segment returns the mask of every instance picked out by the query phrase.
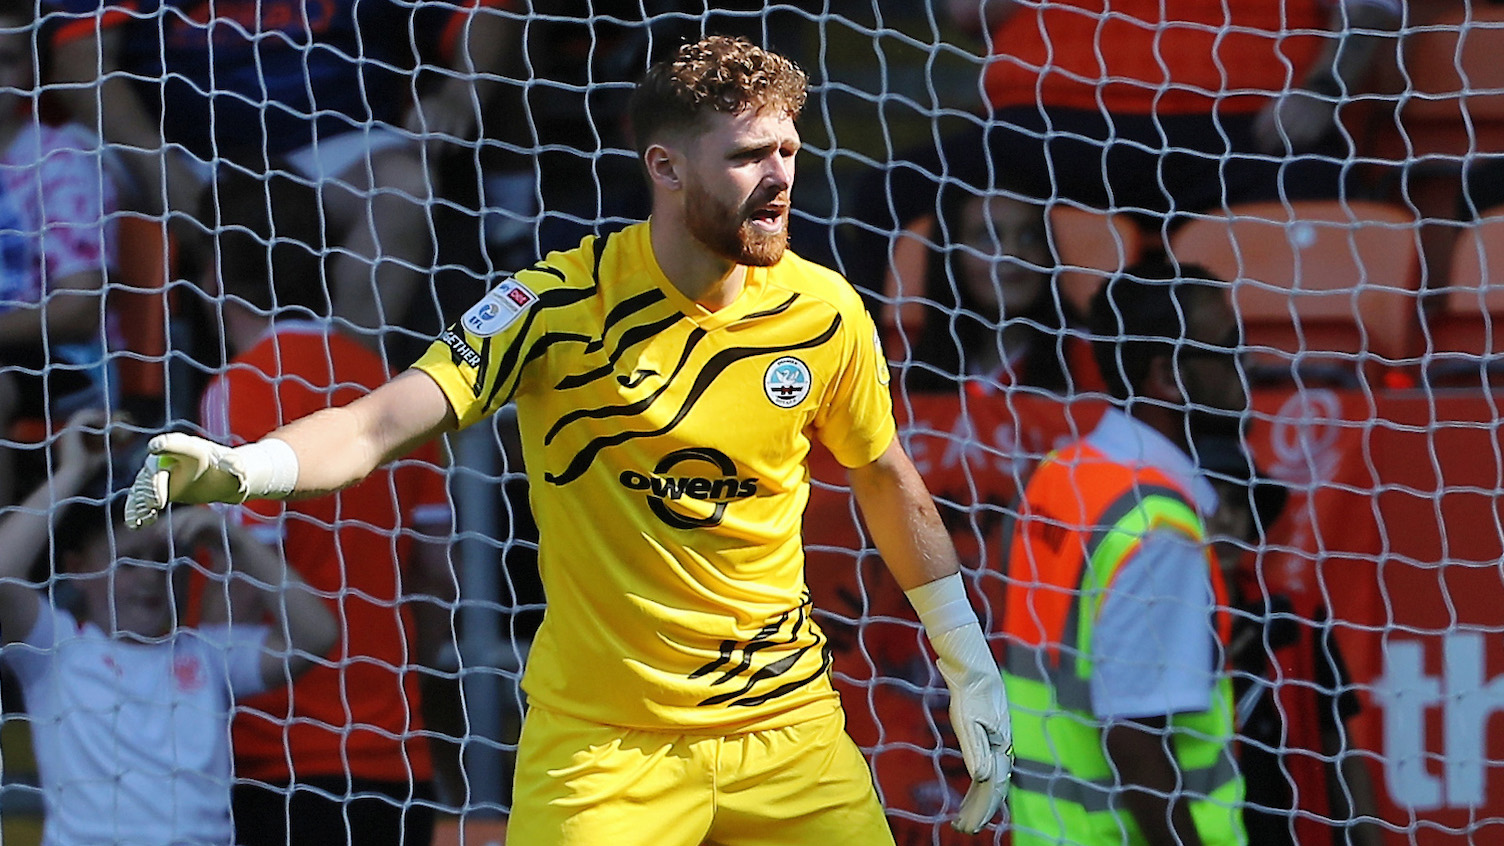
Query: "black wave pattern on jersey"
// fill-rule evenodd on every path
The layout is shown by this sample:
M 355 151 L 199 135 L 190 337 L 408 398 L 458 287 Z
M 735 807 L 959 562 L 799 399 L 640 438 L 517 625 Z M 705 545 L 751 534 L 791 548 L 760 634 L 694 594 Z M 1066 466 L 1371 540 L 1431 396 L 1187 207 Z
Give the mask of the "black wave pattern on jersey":
M 684 318 L 676 309 L 673 314 L 651 323 L 640 324 L 624 330 L 605 363 L 588 371 L 563 378 L 556 386 L 555 390 L 566 390 L 581 386 L 611 374 L 617 362 L 627 349 L 655 336 Z M 608 316 L 602 330 L 600 338 L 592 341 L 586 348 L 586 353 L 594 353 L 604 347 L 604 339 L 615 325 L 626 317 L 668 299 L 662 291 L 654 290 L 630 298 L 617 306 Z
M 799 293 L 793 293 L 788 299 L 778 305 L 763 311 L 751 313 L 740 318 L 737 322 L 742 323 L 754 320 L 776 316 L 788 310 L 799 297 Z
M 594 260 L 591 286 L 584 288 L 554 288 L 539 294 L 537 302 L 529 309 L 522 326 L 505 352 L 496 370 L 498 374 L 483 407 L 488 412 L 499 408 L 511 400 L 516 385 L 497 401 L 500 390 L 510 380 L 503 377 L 520 367 L 518 359 L 524 364 L 538 358 L 554 343 L 571 341 L 588 343 L 591 339 L 576 333 L 549 332 L 540 336 L 523 356 L 522 349 L 533 324 L 541 313 L 549 309 L 567 307 L 595 296 L 599 290 L 600 268 L 610 234 L 597 237 L 593 244 Z M 476 394 L 478 398 L 488 368 L 491 338 L 486 338 L 481 352 L 482 362 L 477 374 Z M 531 268 L 567 281 L 565 275 L 557 269 L 539 262 Z
M 819 630 L 809 623 L 812 604 L 809 594 L 805 593 L 800 608 L 785 612 L 754 635 L 752 639 L 744 643 L 729 639 L 722 642 L 719 656 L 690 674 L 689 679 L 696 679 L 720 671 L 721 675 L 710 683 L 713 688 L 739 679 L 742 683 L 738 688 L 706 698 L 698 704 L 702 706 L 726 705 L 748 707 L 760 705 L 805 686 L 825 675 L 830 666 L 832 654 L 828 643 Z M 821 663 L 814 671 L 798 678 L 788 680 L 769 690 L 751 696 L 753 688 L 764 682 L 784 678 L 812 649 L 820 649 Z M 753 665 L 758 654 L 771 647 L 796 643 L 807 633 L 811 641 L 790 654 L 754 670 Z M 792 625 L 786 635 L 780 635 L 784 627 L 792 618 Z
M 637 414 L 649 407 L 670 385 L 687 364 L 694 348 L 707 335 L 706 330 L 696 327 L 689 335 L 676 365 L 657 390 L 631 404 L 595 409 L 579 409 L 560 418 L 550 429 L 545 438 L 545 446 L 568 424 L 586 417 L 603 417 L 622 414 Z M 635 327 L 624 333 L 608 365 L 565 380 L 555 387 L 560 390 L 570 387 L 577 387 L 613 372 L 615 364 L 622 352 L 639 342 L 645 340 L 674 325 L 683 317 L 677 311 L 664 320 Z M 788 310 L 800 295 L 795 293 L 782 303 L 770 309 L 744 316 L 739 322 L 775 316 Z M 630 388 L 641 382 L 641 377 L 635 376 L 622 384 Z M 661 294 L 654 302 L 666 299 Z
M 575 455 L 563 472 L 556 474 L 547 472 L 543 475 L 548 483 L 558 485 L 568 484 L 583 475 L 598 454 L 605 449 L 637 438 L 658 436 L 671 431 L 685 418 L 712 383 L 726 368 L 738 361 L 755 356 L 770 355 L 817 347 L 827 342 L 837 334 L 843 320 L 838 313 L 827 328 L 817 336 L 800 342 L 769 347 L 733 347 L 718 352 L 701 368 L 682 405 L 664 426 L 651 431 L 626 431 L 592 440 Z M 638 413 L 647 407 L 633 409 L 643 403 L 635 402 L 628 405 L 589 410 L 583 413 L 571 412 L 573 418 L 588 417 L 599 419 Z M 550 430 L 550 436 L 561 427 L 557 424 Z M 654 396 L 662 395 L 662 387 Z M 665 389 L 671 380 L 665 380 Z
M 646 396 L 629 404 L 593 409 L 577 409 L 562 416 L 549 430 L 545 436 L 545 445 L 549 444 L 564 427 L 577 420 L 589 417 L 598 418 L 624 414 L 630 415 L 639 413 L 652 405 L 655 400 L 665 392 L 689 361 L 692 353 L 698 344 L 707 334 L 706 330 L 696 327 L 689 335 L 677 363 L 669 375 L 658 388 Z

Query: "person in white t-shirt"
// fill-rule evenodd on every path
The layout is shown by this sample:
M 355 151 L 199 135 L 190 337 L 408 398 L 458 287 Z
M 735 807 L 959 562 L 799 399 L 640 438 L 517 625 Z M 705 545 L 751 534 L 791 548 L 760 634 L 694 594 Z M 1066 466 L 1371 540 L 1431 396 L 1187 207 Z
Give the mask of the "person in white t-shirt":
M 90 411 L 76 416 L 57 442 L 52 476 L 0 522 L 0 656 L 19 679 L 29 719 L 47 813 L 43 842 L 49 846 L 80 844 L 231 844 L 229 723 L 234 699 L 288 683 L 333 645 L 337 624 L 316 595 L 276 556 L 209 508 L 175 511 L 169 528 L 144 533 L 123 531 L 116 510 L 81 496 L 106 457 L 90 445 L 89 432 L 99 434 L 103 415 Z M 201 549 L 215 574 L 204 591 L 201 625 L 189 628 L 181 622 L 176 560 Z M 273 595 L 274 625 L 229 624 L 228 591 L 256 587 Z M 29 586 L 26 573 L 39 554 L 50 551 L 58 570 L 54 587 L 70 584 L 83 602 L 77 614 L 58 606 L 59 595 Z

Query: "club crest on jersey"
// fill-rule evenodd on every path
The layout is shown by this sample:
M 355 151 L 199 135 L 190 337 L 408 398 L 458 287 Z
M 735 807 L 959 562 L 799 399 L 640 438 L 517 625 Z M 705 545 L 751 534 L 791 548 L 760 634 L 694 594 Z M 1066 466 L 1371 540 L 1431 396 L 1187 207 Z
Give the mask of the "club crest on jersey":
M 808 366 L 800 359 L 792 356 L 785 356 L 777 359 L 765 370 L 764 381 L 765 392 L 770 401 L 782 408 L 791 408 L 801 403 L 806 397 L 811 389 L 812 379 Z
M 484 337 L 493 336 L 510 325 L 534 303 L 538 300 L 537 295 L 515 279 L 509 278 L 496 286 L 462 316 L 460 323 L 465 330 L 474 335 Z

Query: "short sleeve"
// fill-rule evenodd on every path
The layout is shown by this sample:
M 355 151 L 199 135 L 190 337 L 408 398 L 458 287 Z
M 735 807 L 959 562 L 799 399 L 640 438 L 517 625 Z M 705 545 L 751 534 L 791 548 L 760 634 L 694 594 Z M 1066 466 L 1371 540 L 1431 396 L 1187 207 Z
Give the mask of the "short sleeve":
M 849 468 L 865 466 L 880 457 L 892 442 L 896 434 L 890 389 L 890 375 L 877 331 L 870 317 L 853 295 L 854 307 L 843 308 L 843 363 L 823 401 L 814 424 L 819 439 L 842 465 Z
M 450 402 L 460 428 L 474 424 L 507 404 L 522 387 L 524 369 L 531 359 L 532 345 L 543 332 L 540 315 L 544 310 L 540 295 L 530 285 L 529 273 L 525 272 L 496 285 L 439 337 L 412 367 L 432 377 Z
M 1202 544 L 1176 532 L 1160 530 L 1147 535 L 1131 558 L 1123 564 L 1101 606 L 1091 639 L 1091 687 L 1094 715 L 1104 719 L 1134 719 L 1202 711 L 1210 707 L 1213 688 L 1217 679 L 1212 612 L 1215 601 Z
M 233 625 L 219 624 L 204 625 L 197 630 L 200 641 L 223 661 L 222 669 L 233 698 L 238 699 L 264 692 L 267 687 L 261 671 L 261 663 L 270 629 L 266 625 L 238 623 Z
M 42 676 L 49 667 L 62 631 L 76 628 L 70 615 L 56 609 L 44 593 L 36 592 L 37 615 L 30 632 L 21 640 L 5 647 L 1 655 L 20 681 L 27 683 L 33 682 Z

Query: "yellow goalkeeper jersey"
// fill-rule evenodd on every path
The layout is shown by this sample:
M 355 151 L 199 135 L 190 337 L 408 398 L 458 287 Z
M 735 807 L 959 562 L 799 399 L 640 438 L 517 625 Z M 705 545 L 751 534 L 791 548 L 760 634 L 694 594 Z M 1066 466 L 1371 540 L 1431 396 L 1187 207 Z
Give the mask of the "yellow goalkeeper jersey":
M 687 299 L 665 278 L 652 253 L 647 222 L 551 256 L 497 285 L 436 341 L 416 365 L 440 384 L 463 428 L 515 400 L 540 543 L 539 563 L 548 605 L 522 681 L 531 702 L 597 723 L 676 733 L 749 731 L 780 727 L 836 709 L 827 640 L 814 620 L 803 572 L 802 517 L 808 498 L 807 453 L 816 437 L 847 467 L 875 461 L 896 436 L 887 375 L 873 324 L 852 287 L 840 275 L 789 253 L 772 268 L 747 268 L 744 289 L 732 305 L 712 313 Z

